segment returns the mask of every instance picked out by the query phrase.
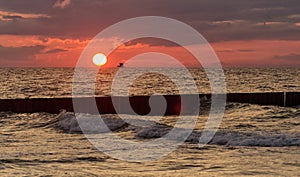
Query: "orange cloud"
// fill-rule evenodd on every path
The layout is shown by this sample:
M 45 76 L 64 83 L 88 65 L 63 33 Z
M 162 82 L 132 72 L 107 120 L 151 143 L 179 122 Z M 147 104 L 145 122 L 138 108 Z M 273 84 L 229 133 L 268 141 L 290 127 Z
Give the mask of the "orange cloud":
M 265 40 L 250 40 L 248 41 L 230 41 L 211 43 L 224 67 L 296 67 L 300 65 L 298 60 L 283 59 L 285 55 L 287 58 L 299 50 L 300 41 Z M 28 61 L 27 63 L 15 61 L 0 61 L 2 66 L 34 66 L 39 65 L 57 67 L 74 67 L 81 53 L 89 42 L 89 39 L 80 40 L 78 39 L 63 39 L 50 37 L 38 36 L 5 35 L 4 35 L 0 35 L 0 45 L 7 48 L 18 48 L 19 52 L 27 47 L 34 46 L 45 46 L 34 55 L 34 63 Z M 140 54 L 148 52 L 158 52 L 170 55 L 178 59 L 180 62 L 189 67 L 200 66 L 197 60 L 181 47 L 173 44 L 164 43 L 161 45 L 152 41 L 148 41 L 150 44 L 141 41 L 134 43 L 130 43 L 119 46 L 109 57 L 109 61 L 105 67 L 116 67 L 120 62 L 124 62 L 134 56 Z M 136 66 L 144 67 L 148 65 L 151 60 L 136 63 Z M 161 63 L 162 66 L 174 66 L 171 62 L 164 62 L 162 58 Z M 276 56 L 282 56 L 280 60 L 276 60 Z M 112 41 L 118 41 L 116 38 Z
M 8 35 L 0 35 L 0 45 L 10 50 L 14 49 L 18 49 L 18 53 L 14 53 L 10 52 L 9 55 L 11 56 L 3 56 L 5 54 L 2 54 L 2 58 L 20 57 L 19 53 L 23 53 L 22 49 L 27 49 L 32 46 L 44 46 L 42 50 L 38 50 L 34 55 L 34 51 L 30 54 L 31 58 L 27 58 L 27 62 L 19 61 L 6 61 L 0 60 L 0 64 L 3 66 L 40 66 L 63 67 L 74 67 L 79 56 L 83 49 L 87 44 L 90 40 L 67 39 L 53 38 L 49 37 L 35 36 L 30 36 Z M 15 55 L 15 57 L 10 55 Z

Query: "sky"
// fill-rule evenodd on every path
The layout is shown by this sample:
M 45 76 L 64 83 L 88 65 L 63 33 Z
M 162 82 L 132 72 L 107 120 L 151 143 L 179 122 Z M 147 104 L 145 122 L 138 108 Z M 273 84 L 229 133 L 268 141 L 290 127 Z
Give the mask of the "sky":
M 175 19 L 183 22 L 193 27 L 206 38 L 215 51 L 223 67 L 300 67 L 300 0 L 172 0 L 42 0 L 0 0 L 0 67 L 74 67 L 82 51 L 93 37 L 109 26 L 126 19 L 143 16 L 161 16 Z M 192 67 L 196 65 L 184 50 L 169 41 L 150 39 L 143 39 L 132 41 L 119 47 L 109 59 L 107 66 L 114 67 L 119 62 L 125 62 L 124 58 L 134 57 L 133 53 L 139 53 L 155 51 L 170 54 L 176 53 L 175 57 L 179 57 L 181 62 L 188 66 Z M 151 63 L 151 58 L 150 61 L 137 62 L 137 66 L 145 67 Z M 164 63 L 172 67 L 172 63 L 166 63 Z

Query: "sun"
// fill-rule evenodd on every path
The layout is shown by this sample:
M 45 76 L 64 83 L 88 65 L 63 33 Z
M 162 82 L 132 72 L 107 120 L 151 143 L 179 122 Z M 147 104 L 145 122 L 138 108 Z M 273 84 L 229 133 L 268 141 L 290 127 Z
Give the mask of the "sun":
M 107 57 L 102 53 L 98 53 L 94 55 L 93 58 L 93 63 L 98 66 L 102 66 L 106 64 L 107 60 Z

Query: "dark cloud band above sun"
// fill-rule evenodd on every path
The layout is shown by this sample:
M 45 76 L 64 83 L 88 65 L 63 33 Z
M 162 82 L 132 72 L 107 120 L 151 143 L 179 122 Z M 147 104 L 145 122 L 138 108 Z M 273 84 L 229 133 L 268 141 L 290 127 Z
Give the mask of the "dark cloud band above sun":
M 204 1 L 192 0 L 185 1 L 179 0 L 168 0 L 164 1 L 152 0 L 109 0 L 83 0 L 50 0 L 41 2 L 40 0 L 26 0 L 26 6 L 23 1 L 15 0 L 0 0 L 0 6 L 2 10 L 27 14 L 29 13 L 44 14 L 52 18 L 44 18 L 43 16 L 25 22 L 20 20 L 12 24 L 4 21 L 0 22 L 0 34 L 37 35 L 65 36 L 74 37 L 91 37 L 106 27 L 124 19 L 138 16 L 151 15 L 171 17 L 182 21 L 189 24 L 205 35 L 209 41 L 235 40 L 246 39 L 271 39 L 298 40 L 300 37 L 300 31 L 297 25 L 300 21 L 298 17 L 300 13 L 300 1 L 296 0 L 254 0 L 250 1 L 230 0 L 225 1 L 213 0 L 202 0 Z
M 64 52 L 68 51 L 68 50 L 56 48 L 56 49 L 47 50 L 45 53 L 48 54 L 53 53 L 57 53 Z

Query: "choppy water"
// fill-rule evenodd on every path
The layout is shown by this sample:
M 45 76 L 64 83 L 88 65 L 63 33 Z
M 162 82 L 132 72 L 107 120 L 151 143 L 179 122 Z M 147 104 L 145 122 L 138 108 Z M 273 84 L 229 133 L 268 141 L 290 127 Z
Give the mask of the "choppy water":
M 36 68 L 29 69 L 31 68 L 0 68 L 0 98 L 17 98 L 40 97 L 72 97 L 72 87 L 74 70 L 66 68 Z M 224 71 L 227 87 L 227 92 L 231 93 L 242 92 L 261 92 L 294 91 L 300 91 L 300 70 L 296 68 L 292 68 L 290 69 L 227 69 Z M 133 84 L 130 91 L 130 95 L 148 95 L 152 93 L 165 94 L 174 94 L 178 92 L 174 83 L 165 76 L 155 73 L 150 73 L 140 76 Z M 111 84 L 118 69 L 104 69 L 99 71 L 96 84 L 95 92 L 96 96 L 111 95 Z M 193 77 L 200 93 L 211 93 L 209 81 L 204 71 L 200 69 L 190 69 L 191 74 Z M 180 81 L 188 82 L 188 77 L 184 74 L 184 70 L 180 69 L 161 68 L 154 71 L 164 71 L 170 73 Z M 124 74 L 121 78 L 125 81 L 131 75 L 138 70 L 141 70 L 145 72 L 151 72 L 151 69 L 122 68 Z M 82 91 L 88 84 L 86 83 L 82 83 Z M 86 79 L 90 78 L 90 75 L 85 75 Z M 118 88 L 122 90 L 122 85 Z M 189 85 L 186 86 L 187 90 Z
M 6 112 L 0 114 L 0 176 L 7 176 L 139 176 L 246 176 L 250 175 L 263 176 L 299 176 L 300 166 L 300 107 L 289 108 L 285 107 L 252 105 L 248 104 L 228 103 L 223 120 L 215 137 L 205 147 L 199 147 L 197 142 L 208 116 L 208 109 L 203 107 L 194 131 L 187 141 L 172 153 L 153 161 L 145 162 L 128 162 L 115 159 L 98 150 L 82 134 L 78 133 L 80 129 L 71 113 L 65 113 L 57 117 L 57 115 L 46 113 L 20 114 Z M 48 97 L 54 97 L 71 96 L 72 78 L 72 69 L 1 69 L 1 98 Z M 229 92 L 286 91 L 298 91 L 300 86 L 299 79 L 299 70 L 295 69 L 231 69 L 225 71 Z M 114 133 L 128 140 L 142 142 L 157 138 L 165 134 L 177 121 L 178 116 L 166 116 L 159 120 L 159 125 L 154 124 L 148 127 L 125 127 L 118 120 L 118 115 L 103 115 L 106 122 L 110 122 L 108 127 L 113 128 Z M 154 92 L 169 94 L 177 93 L 172 82 L 165 82 L 163 75 L 157 78 L 150 74 L 142 76 L 133 86 L 130 93 L 135 95 L 144 94 L 150 94 Z M 97 88 L 96 95 L 109 95 L 110 85 L 113 71 L 105 70 L 98 75 L 98 81 L 105 84 Z M 201 92 L 209 92 L 209 85 L 202 70 L 192 69 L 193 74 Z M 109 143 L 109 139 L 102 139 L 103 141 Z

